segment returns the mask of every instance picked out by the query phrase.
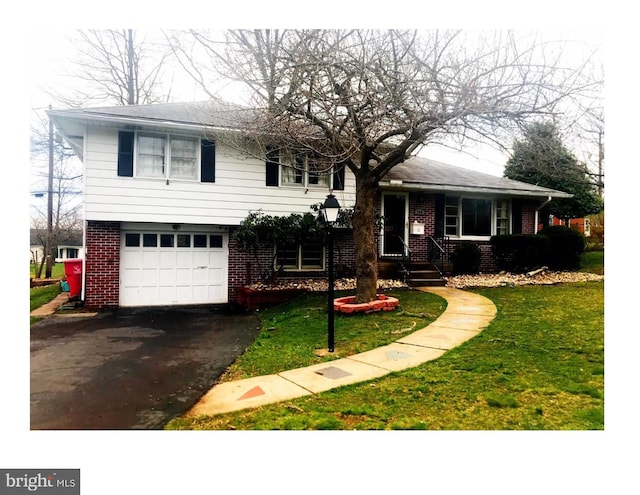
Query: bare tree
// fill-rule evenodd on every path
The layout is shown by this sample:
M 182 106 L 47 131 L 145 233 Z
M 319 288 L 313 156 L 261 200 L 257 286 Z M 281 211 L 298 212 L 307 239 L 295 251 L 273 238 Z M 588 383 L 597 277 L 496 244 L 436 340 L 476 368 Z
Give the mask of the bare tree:
M 170 100 L 171 86 L 164 79 L 168 72 L 167 68 L 171 52 L 161 40 L 148 39 L 142 34 L 131 29 L 121 30 L 77 30 L 73 39 L 74 48 L 69 61 L 74 68 L 70 72 L 72 94 L 51 93 L 53 97 L 67 107 L 77 107 L 97 104 L 116 105 L 150 104 Z
M 71 83 L 65 86 L 63 92 L 50 89 L 46 91 L 56 102 L 56 106 L 79 107 L 98 104 L 119 105 L 148 104 L 168 100 L 170 96 L 170 89 L 163 80 L 171 52 L 158 35 L 157 40 L 148 40 L 133 29 L 120 30 L 75 30 L 71 40 L 72 46 L 68 62 L 64 66 Z M 50 163 L 47 174 L 48 186 L 42 187 L 38 182 L 43 179 L 37 176 L 35 189 L 47 195 L 48 205 L 47 212 L 37 212 L 32 220 L 34 224 L 41 222 L 43 213 L 47 223 L 45 248 L 47 263 L 47 277 L 51 274 L 52 255 L 64 224 L 64 215 L 73 224 L 77 222 L 77 202 L 70 191 L 78 188 L 75 183 L 81 179 L 80 173 L 70 169 L 70 150 L 64 148 L 60 140 L 51 141 L 46 128 L 48 123 L 40 110 L 34 110 L 34 121 L 31 140 L 32 162 L 43 156 L 48 156 Z M 70 201 L 76 206 L 70 207 Z
M 47 159 L 49 166 L 39 171 L 40 167 L 34 166 L 34 180 L 31 193 L 34 197 L 47 197 L 46 209 L 34 203 L 31 210 L 31 228 L 35 229 L 37 238 L 44 249 L 44 256 L 42 260 L 32 259 L 39 263 L 35 275 L 39 278 L 46 262 L 46 278 L 50 277 L 55 252 L 57 252 L 58 239 L 69 236 L 71 232 L 81 230 L 80 205 L 79 196 L 81 192 L 81 172 L 79 164 L 73 165 L 74 156 L 70 148 L 66 147 L 62 139 L 53 134 L 47 120 L 39 120 L 31 128 L 31 163 L 37 163 L 42 157 Z
M 509 32 L 316 30 L 236 30 L 223 33 L 223 39 L 216 33 L 190 32 L 192 45 L 175 45 L 181 62 L 204 88 L 212 81 L 209 68 L 217 68 L 217 74 L 245 84 L 252 92 L 259 115 L 250 131 L 265 152 L 268 146 L 311 151 L 325 160 L 327 173 L 332 167 L 347 166 L 356 177 L 356 197 L 352 222 L 355 243 L 356 299 L 362 302 L 375 299 L 377 280 L 377 256 L 374 232 L 374 212 L 380 182 L 390 170 L 430 143 L 438 143 L 449 137 L 505 143 L 505 132 L 516 130 L 535 117 L 556 115 L 566 110 L 572 99 L 588 95 L 596 83 L 586 76 L 584 63 L 576 66 L 565 65 L 562 49 L 536 38 Z

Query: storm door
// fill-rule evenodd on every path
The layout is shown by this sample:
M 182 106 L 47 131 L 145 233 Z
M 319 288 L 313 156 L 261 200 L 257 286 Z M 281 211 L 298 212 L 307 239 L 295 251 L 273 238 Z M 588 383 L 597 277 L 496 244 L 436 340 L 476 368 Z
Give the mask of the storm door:
M 384 193 L 382 197 L 382 213 L 383 217 L 382 238 L 382 256 L 389 256 L 396 257 L 406 255 L 407 236 L 408 204 L 408 198 L 407 194 L 397 193 Z

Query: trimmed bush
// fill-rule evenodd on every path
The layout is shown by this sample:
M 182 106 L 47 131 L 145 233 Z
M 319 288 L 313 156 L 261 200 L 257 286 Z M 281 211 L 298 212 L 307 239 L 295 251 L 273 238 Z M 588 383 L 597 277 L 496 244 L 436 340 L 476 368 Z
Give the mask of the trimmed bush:
M 585 246 L 584 236 L 579 232 L 570 228 L 562 226 L 550 226 L 543 229 L 537 234 L 548 238 L 550 243 L 550 253 L 546 264 L 551 268 L 555 270 L 576 270 L 580 268 L 581 260 L 581 254 L 583 253 Z
M 455 274 L 477 274 L 479 271 L 481 263 L 481 251 L 478 245 L 469 241 L 462 241 L 464 242 L 457 243 L 451 256 L 451 260 L 453 264 L 453 270 Z
M 521 273 L 546 265 L 550 250 L 550 241 L 548 237 L 536 235 L 519 234 L 509 235 L 493 236 L 491 240 L 492 252 L 496 260 L 496 264 L 499 270 L 503 270 L 515 273 Z

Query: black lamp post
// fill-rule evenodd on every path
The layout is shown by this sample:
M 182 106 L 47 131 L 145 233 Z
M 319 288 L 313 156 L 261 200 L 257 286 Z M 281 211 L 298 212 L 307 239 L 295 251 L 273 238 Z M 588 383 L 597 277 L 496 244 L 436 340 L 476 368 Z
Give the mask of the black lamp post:
M 327 227 L 328 255 L 328 348 L 328 352 L 333 353 L 335 345 L 334 342 L 334 249 L 333 226 L 337 220 L 340 209 L 339 203 L 333 194 L 329 194 L 326 198 L 320 209 L 323 219 Z

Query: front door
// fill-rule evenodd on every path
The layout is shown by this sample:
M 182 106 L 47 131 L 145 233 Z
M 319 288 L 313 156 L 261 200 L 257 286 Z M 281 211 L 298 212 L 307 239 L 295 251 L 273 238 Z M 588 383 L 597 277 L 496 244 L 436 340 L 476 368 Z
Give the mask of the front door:
M 407 195 L 402 193 L 383 193 L 382 200 L 383 230 L 382 228 L 382 256 L 402 256 L 406 254 L 407 231 L 406 233 L 408 208 L 407 207 Z

